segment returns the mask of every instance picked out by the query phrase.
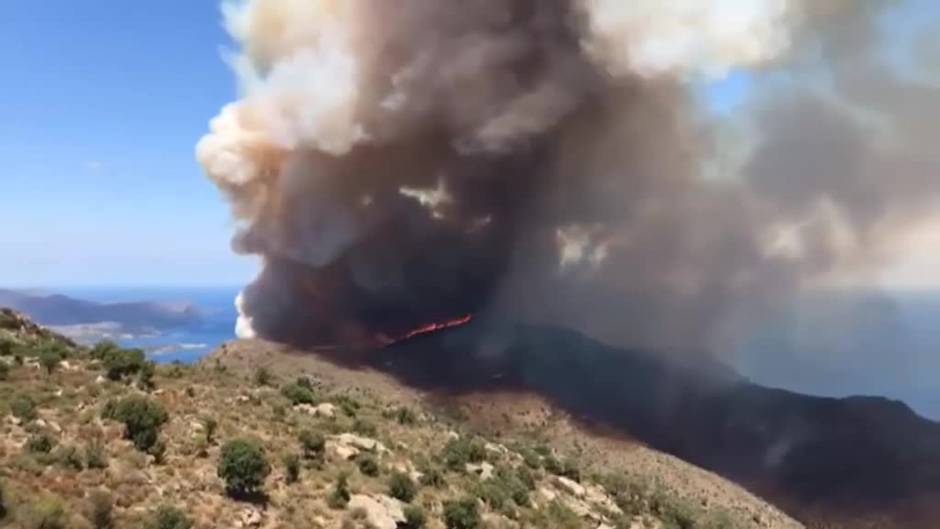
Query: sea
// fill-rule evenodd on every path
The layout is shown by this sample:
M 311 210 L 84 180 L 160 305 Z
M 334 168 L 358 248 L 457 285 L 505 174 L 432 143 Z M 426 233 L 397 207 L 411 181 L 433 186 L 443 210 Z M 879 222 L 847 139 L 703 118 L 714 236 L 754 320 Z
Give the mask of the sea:
M 225 342 L 235 338 L 234 329 L 237 313 L 233 302 L 241 287 L 236 286 L 216 286 L 212 287 L 77 287 L 56 289 L 58 293 L 79 299 L 101 303 L 136 302 L 186 303 L 194 306 L 201 315 L 200 322 L 189 326 L 140 334 L 121 334 L 113 338 L 122 346 L 140 348 L 146 351 L 149 357 L 159 363 L 181 362 L 186 363 L 195 362 Z

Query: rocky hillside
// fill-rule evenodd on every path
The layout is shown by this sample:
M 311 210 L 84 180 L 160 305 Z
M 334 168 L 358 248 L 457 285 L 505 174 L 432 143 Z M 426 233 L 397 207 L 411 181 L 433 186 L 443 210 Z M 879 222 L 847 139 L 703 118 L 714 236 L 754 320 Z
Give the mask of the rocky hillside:
M 452 399 L 416 393 L 375 372 L 352 371 L 309 356 L 294 355 L 262 342 L 234 342 L 197 366 L 152 366 L 137 352 L 105 344 L 88 350 L 37 327 L 11 311 L 0 314 L 0 411 L 0 525 L 19 528 L 232 528 L 522 528 L 691 528 L 800 527 L 795 522 L 734 486 L 672 458 L 631 445 L 581 433 L 567 419 L 549 412 L 532 413 L 533 403 L 520 396 L 505 396 L 507 405 L 515 402 L 526 415 L 508 419 L 494 415 L 484 399 Z

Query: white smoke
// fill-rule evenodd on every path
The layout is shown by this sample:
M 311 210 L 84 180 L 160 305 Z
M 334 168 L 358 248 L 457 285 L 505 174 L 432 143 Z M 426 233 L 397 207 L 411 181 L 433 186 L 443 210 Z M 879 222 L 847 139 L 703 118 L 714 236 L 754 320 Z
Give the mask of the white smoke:
M 666 75 L 721 77 L 736 66 L 753 66 L 775 58 L 788 49 L 791 33 L 792 8 L 787 0 L 712 0 L 708 1 L 618 0 L 581 0 L 589 22 L 590 31 L 584 41 L 589 53 L 603 64 L 611 74 L 618 76 L 635 75 L 649 76 Z

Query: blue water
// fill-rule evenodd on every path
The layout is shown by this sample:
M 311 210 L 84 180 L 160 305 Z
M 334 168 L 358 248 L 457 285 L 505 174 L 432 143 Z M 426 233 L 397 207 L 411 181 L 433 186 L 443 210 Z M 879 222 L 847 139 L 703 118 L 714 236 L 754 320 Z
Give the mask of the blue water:
M 234 327 L 237 314 L 234 305 L 234 300 L 241 287 L 165 287 L 155 288 L 119 287 L 88 287 L 57 289 L 59 293 L 81 299 L 102 303 L 147 301 L 152 302 L 184 302 L 194 305 L 202 316 L 200 324 L 150 334 L 127 337 L 116 340 L 126 347 L 138 347 L 144 349 L 153 360 L 162 363 L 178 361 L 186 363 L 197 361 L 224 342 L 235 338 Z

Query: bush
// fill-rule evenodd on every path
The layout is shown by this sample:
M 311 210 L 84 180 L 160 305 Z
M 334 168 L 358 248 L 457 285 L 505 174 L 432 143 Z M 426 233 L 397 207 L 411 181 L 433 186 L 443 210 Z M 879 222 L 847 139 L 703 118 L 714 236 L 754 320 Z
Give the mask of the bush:
M 162 439 L 157 439 L 153 444 L 153 445 L 148 448 L 147 453 L 154 457 L 154 464 L 158 465 L 162 465 L 165 461 L 167 448 L 166 444 Z
M 121 348 L 116 343 L 110 340 L 101 340 L 90 350 L 90 356 L 95 359 L 99 360 L 103 360 L 108 353 L 112 350 Z
M 241 497 L 251 495 L 259 491 L 271 470 L 262 446 L 253 440 L 243 439 L 235 439 L 223 445 L 217 472 L 219 477 L 226 481 L 226 488 L 229 494 L 236 497 Z
M 139 349 L 125 349 L 112 345 L 96 353 L 92 353 L 99 355 L 102 365 L 105 370 L 107 378 L 113 381 L 118 381 L 141 371 L 147 363 L 144 351 Z
M 49 342 L 42 345 L 38 352 L 38 360 L 40 364 L 46 371 L 47 375 L 51 375 L 58 367 L 63 358 L 66 356 L 64 347 L 57 342 Z
M 11 401 L 11 411 L 14 416 L 24 422 L 30 422 L 34 420 L 38 417 L 36 402 L 29 395 L 18 395 Z
M 535 451 L 530 448 L 524 447 L 518 450 L 518 452 L 523 459 L 526 466 L 534 470 L 538 470 L 541 466 L 541 456 Z
M 376 425 L 371 422 L 361 418 L 357 418 L 354 422 L 352 427 L 353 431 L 361 435 L 369 437 L 375 437 L 378 432 Z
M 358 401 L 346 395 L 341 395 L 334 399 L 336 403 L 344 413 L 346 415 L 352 418 L 357 416 L 358 411 L 361 407 Z
M 344 472 L 339 475 L 333 489 L 327 499 L 328 507 L 335 509 L 344 509 L 350 500 L 351 495 L 348 484 L 348 474 Z
M 0 356 L 12 356 L 16 350 L 17 346 L 16 342 L 7 338 L 0 338 Z
M 293 405 L 306 404 L 312 405 L 316 403 L 316 396 L 312 389 L 295 383 L 283 387 L 281 391 L 282 395 L 288 399 Z
M 581 473 L 577 462 L 571 459 L 560 461 L 552 455 L 545 457 L 544 464 L 546 470 L 555 475 L 565 477 L 574 481 L 579 482 L 581 481 Z
M 494 510 L 503 510 L 509 508 L 510 499 L 518 506 L 527 506 L 529 502 L 529 487 L 509 469 L 501 468 L 494 477 L 488 479 L 479 484 L 476 491 L 477 495 Z
M 253 378 L 255 385 L 260 386 L 266 386 L 271 385 L 273 378 L 269 370 L 265 367 L 262 366 L 257 368 L 254 372 Z
M 480 516 L 475 498 L 469 497 L 460 500 L 444 502 L 444 518 L 447 529 L 476 529 L 480 523 Z
M 156 370 L 154 362 L 150 361 L 147 361 L 142 364 L 138 374 L 138 387 L 146 391 L 154 390 L 155 386 L 153 379 Z
M 33 505 L 27 510 L 24 522 L 24 529 L 66 529 L 68 525 L 68 517 L 64 508 L 60 501 L 53 499 L 44 499 Z
M 298 440 L 303 451 L 304 458 L 312 460 L 321 460 L 325 449 L 326 440 L 322 433 L 306 429 L 300 432 L 298 436 Z
M 411 505 L 407 505 L 404 509 L 405 522 L 403 526 L 406 529 L 422 529 L 426 523 L 426 517 L 424 511 L 419 507 Z
M 650 509 L 663 523 L 664 529 L 693 529 L 696 524 L 695 520 L 696 514 L 693 508 L 689 505 L 680 500 L 669 497 L 661 492 L 657 492 L 650 499 Z
M 357 459 L 358 468 L 362 474 L 373 477 L 378 476 L 380 472 L 379 466 L 375 458 L 370 455 L 362 455 Z
M 100 490 L 98 490 L 91 493 L 89 498 L 90 510 L 89 517 L 95 529 L 110 529 L 114 526 L 113 517 L 113 500 L 109 494 Z
M 56 452 L 55 459 L 60 465 L 68 469 L 78 472 L 82 471 L 84 468 L 84 462 L 79 451 L 75 446 L 61 446 Z
M 165 505 L 158 508 L 153 515 L 153 520 L 151 525 L 153 529 L 190 529 L 193 525 L 192 520 L 181 510 L 175 507 Z
M 442 473 L 437 468 L 428 466 L 421 469 L 421 473 L 420 482 L 422 485 L 437 488 L 443 488 L 445 485 L 445 481 Z
M 9 378 L 10 366 L 5 362 L 0 361 L 0 381 L 4 381 Z
M 300 459 L 298 455 L 292 453 L 283 456 L 282 461 L 285 468 L 285 478 L 287 483 L 294 483 L 299 480 L 300 468 Z
M 516 469 L 516 475 L 520 482 L 530 491 L 534 491 L 536 487 L 536 480 L 535 476 L 528 467 L 522 466 Z
M 25 445 L 26 452 L 37 454 L 49 454 L 56 443 L 55 441 L 48 433 L 41 433 L 30 436 Z
M 406 503 L 411 501 L 417 493 L 417 488 L 413 480 L 407 474 L 400 472 L 395 472 L 389 477 L 388 486 L 389 495 Z
M 132 396 L 122 400 L 111 411 L 113 418 L 125 424 L 125 438 L 132 440 L 136 448 L 145 452 L 149 450 L 157 443 L 159 431 L 168 419 L 167 413 L 160 404 L 144 397 Z
M 85 465 L 90 469 L 103 469 L 108 467 L 108 457 L 106 451 L 100 442 L 101 441 L 94 441 L 85 448 Z
M 214 444 L 214 437 L 218 427 L 218 423 L 216 419 L 209 417 L 203 419 L 203 423 L 205 434 L 205 439 L 207 444 Z
M 9 513 L 9 509 L 7 505 L 7 499 L 5 493 L 5 489 L 2 483 L 0 483 L 0 524 L 2 524 L 2 521 L 6 518 Z
M 583 525 L 581 518 L 570 508 L 564 504 L 556 500 L 549 504 L 546 514 L 547 514 L 549 527 L 561 529 L 581 529 Z
M 484 446 L 479 441 L 462 438 L 449 440 L 443 451 L 442 457 L 447 468 L 453 471 L 463 471 L 468 463 L 478 463 L 483 461 L 486 456 L 486 451 Z
M 418 419 L 414 411 L 406 407 L 402 407 L 397 410 L 396 417 L 397 422 L 402 425 L 412 425 L 416 423 Z

